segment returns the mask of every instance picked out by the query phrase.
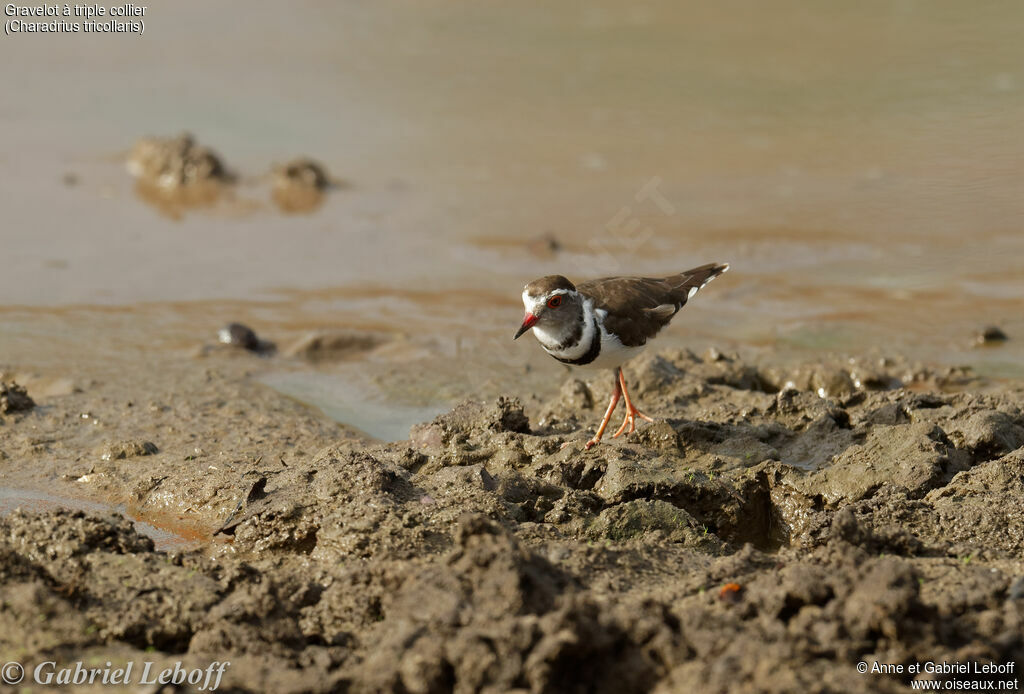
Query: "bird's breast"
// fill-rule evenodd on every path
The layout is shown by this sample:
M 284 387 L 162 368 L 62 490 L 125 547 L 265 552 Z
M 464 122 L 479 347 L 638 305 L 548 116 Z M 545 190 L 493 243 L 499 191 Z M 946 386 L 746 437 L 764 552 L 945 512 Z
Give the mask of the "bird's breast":
M 587 365 L 594 368 L 605 368 L 614 369 L 641 353 L 647 345 L 633 346 L 625 346 L 618 337 L 601 327 L 600 335 L 601 345 L 597 357 Z

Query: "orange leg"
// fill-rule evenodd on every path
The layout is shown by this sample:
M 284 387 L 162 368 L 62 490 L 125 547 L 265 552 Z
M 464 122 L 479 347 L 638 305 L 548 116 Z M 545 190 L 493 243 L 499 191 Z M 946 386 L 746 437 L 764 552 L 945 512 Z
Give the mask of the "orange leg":
M 610 420 L 614 410 L 618 403 L 621 395 L 620 381 L 616 380 L 612 395 L 608 407 L 600 425 L 594 437 L 585 443 L 585 448 L 588 450 L 600 441 Z
M 638 417 L 649 422 L 653 422 L 654 420 L 634 407 L 631 401 L 623 374 L 620 367 L 618 370 L 618 377 L 626 410 L 625 416 L 622 424 L 612 438 L 616 438 L 625 432 L 627 424 L 629 428 L 627 434 L 635 431 L 635 417 Z
M 586 442 L 585 447 L 588 450 L 599 442 L 603 435 L 606 429 L 615 408 L 618 403 L 621 396 L 621 387 L 618 379 L 616 376 L 613 392 L 608 407 L 600 425 L 594 437 Z M 562 449 L 571 444 L 571 442 L 562 443 Z
M 611 418 L 611 414 L 615 409 L 615 405 L 618 404 L 618 399 L 622 394 L 621 382 L 615 379 L 615 388 L 611 392 L 611 400 L 608 401 L 608 408 L 604 410 L 604 418 L 601 422 L 601 426 L 597 428 L 597 432 L 591 440 L 587 441 L 587 450 L 590 450 L 604 435 L 604 431 L 608 426 L 608 422 Z

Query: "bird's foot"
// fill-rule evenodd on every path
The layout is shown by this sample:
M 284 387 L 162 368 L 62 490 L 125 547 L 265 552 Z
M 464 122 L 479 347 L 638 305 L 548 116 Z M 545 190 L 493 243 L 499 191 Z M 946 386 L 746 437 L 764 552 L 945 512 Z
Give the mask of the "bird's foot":
M 654 419 L 641 412 L 629 403 L 623 422 L 617 431 L 613 434 L 612 438 L 616 438 L 624 433 L 628 434 L 633 433 L 636 429 L 635 419 L 638 417 L 648 422 L 654 422 Z M 629 430 L 626 431 L 627 425 Z
M 584 445 L 585 450 L 589 450 L 595 445 L 600 442 L 600 438 L 595 436 L 587 441 Z M 560 450 L 562 450 L 576 442 L 573 441 L 566 441 L 561 444 Z

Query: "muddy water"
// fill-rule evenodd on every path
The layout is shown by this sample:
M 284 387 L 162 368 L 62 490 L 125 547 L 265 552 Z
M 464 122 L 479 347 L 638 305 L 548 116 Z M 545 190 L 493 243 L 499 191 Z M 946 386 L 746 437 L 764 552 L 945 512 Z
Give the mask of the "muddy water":
M 661 341 L 667 346 L 719 344 L 790 353 L 901 351 L 920 358 L 966 363 L 991 376 L 1022 376 L 1024 217 L 1024 48 L 1016 35 L 1024 14 L 1020 3 L 871 2 L 845 8 L 763 3 L 519 3 L 505 7 L 383 1 L 285 13 L 269 2 L 238 6 L 188 2 L 152 10 L 144 37 L 6 36 L 0 74 L 8 88 L 0 123 L 8 135 L 0 159 L 5 218 L 0 303 L 27 308 L 7 311 L 0 343 L 6 363 L 28 370 L 79 360 L 89 364 L 160 361 L 158 346 L 186 351 L 228 320 L 246 320 L 283 343 L 317 328 L 355 327 L 389 334 L 398 342 L 354 364 L 262 366 L 266 381 L 382 437 L 469 391 L 544 388 L 563 373 L 532 346 L 507 340 L 519 317 L 518 290 L 531 277 L 558 271 L 574 277 L 674 271 L 710 260 L 729 260 L 735 269 L 695 303 Z M 220 153 L 241 181 L 228 200 L 175 221 L 138 198 L 121 157 L 137 137 L 187 130 Z M 348 184 L 309 216 L 286 215 L 274 208 L 265 178 L 272 166 L 298 155 L 314 156 Z M 985 324 L 998 324 L 1015 339 L 994 349 L 974 349 L 973 333 Z
M 44 491 L 4 487 L 0 487 L 0 515 L 5 515 L 17 509 L 36 512 L 52 511 L 57 509 L 80 510 L 102 515 L 111 514 L 127 515 L 132 518 L 134 527 L 139 533 L 152 539 L 156 550 L 167 550 L 197 545 L 200 538 L 196 536 L 189 537 L 173 530 L 133 517 L 124 507 L 114 507 L 99 503 L 55 495 Z

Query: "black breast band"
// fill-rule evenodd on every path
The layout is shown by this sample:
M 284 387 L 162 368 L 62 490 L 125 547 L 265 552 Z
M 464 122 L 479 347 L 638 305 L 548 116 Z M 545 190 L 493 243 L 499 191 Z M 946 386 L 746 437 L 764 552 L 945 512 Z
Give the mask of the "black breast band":
M 565 359 L 552 355 L 557 360 L 563 363 L 573 365 L 585 365 L 594 361 L 599 356 L 601 345 L 601 330 L 599 325 L 595 321 L 594 330 L 594 335 L 589 348 L 587 352 L 579 358 L 573 359 Z

